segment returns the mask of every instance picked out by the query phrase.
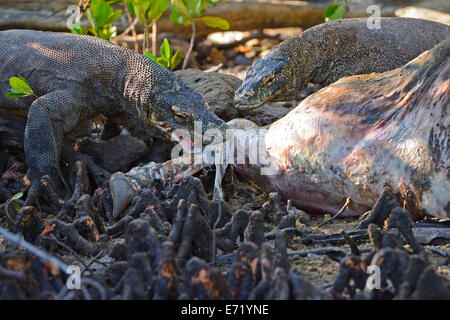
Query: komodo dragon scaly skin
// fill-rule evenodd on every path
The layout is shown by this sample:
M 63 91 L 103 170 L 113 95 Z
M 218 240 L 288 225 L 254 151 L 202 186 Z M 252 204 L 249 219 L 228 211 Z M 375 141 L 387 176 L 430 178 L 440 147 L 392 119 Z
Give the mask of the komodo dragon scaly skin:
M 427 20 L 404 18 L 381 18 L 380 29 L 368 29 L 367 18 L 338 20 L 321 24 L 311 28 L 278 44 L 262 59 L 257 60 L 247 72 L 245 80 L 235 95 L 235 104 L 239 110 L 251 110 L 271 101 L 286 101 L 295 99 L 299 92 L 310 82 L 326 86 L 346 76 L 361 74 L 379 73 L 394 69 L 403 65 L 415 58 L 423 52 L 430 49 L 443 40 L 450 36 L 450 26 Z
M 193 135 L 194 121 L 202 121 L 203 132 L 210 128 L 218 128 L 224 131 L 227 127 L 226 123 L 205 108 L 205 103 L 201 96 L 176 79 L 173 73 L 140 54 L 96 37 L 58 33 L 23 30 L 0 31 L 0 113 L 27 118 L 24 142 L 29 177 L 34 184 L 44 175 L 57 176 L 58 161 L 63 137 L 87 121 L 100 114 L 110 117 L 127 128 L 133 135 L 144 138 L 154 137 L 169 140 L 176 129 L 186 129 Z M 35 92 L 47 109 L 51 121 L 49 122 L 41 105 L 32 97 L 17 99 L 8 98 L 4 94 L 10 89 L 9 78 L 18 75 L 26 78 Z M 53 143 L 50 124 L 53 128 L 57 149 Z

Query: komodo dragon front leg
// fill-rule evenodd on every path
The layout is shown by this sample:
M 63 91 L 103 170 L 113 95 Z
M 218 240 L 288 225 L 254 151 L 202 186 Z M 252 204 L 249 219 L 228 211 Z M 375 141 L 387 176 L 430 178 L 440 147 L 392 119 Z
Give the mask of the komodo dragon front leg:
M 73 90 L 58 90 L 49 93 L 35 100 L 30 107 L 28 114 L 27 123 L 25 130 L 24 143 L 25 154 L 28 167 L 28 176 L 32 183 L 25 205 L 30 205 L 35 204 L 41 176 L 49 175 L 54 183 L 59 184 L 59 180 L 64 182 L 59 166 L 59 161 L 63 136 L 88 118 L 89 115 L 93 113 L 93 110 L 88 110 L 89 103 L 84 103 L 80 93 Z

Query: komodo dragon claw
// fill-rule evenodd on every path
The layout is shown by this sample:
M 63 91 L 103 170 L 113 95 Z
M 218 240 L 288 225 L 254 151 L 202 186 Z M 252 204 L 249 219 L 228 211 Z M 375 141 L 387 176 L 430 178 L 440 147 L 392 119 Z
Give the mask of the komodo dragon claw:
M 28 191 L 27 197 L 25 201 L 24 206 L 33 206 L 41 212 L 40 207 L 37 196 L 39 191 L 40 181 L 34 181 Z

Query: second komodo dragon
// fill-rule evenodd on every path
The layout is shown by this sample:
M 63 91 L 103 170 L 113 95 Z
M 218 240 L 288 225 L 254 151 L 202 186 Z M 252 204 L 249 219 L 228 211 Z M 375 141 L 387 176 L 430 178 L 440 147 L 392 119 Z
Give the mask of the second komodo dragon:
M 96 37 L 58 33 L 23 30 L 0 31 L 0 114 L 27 118 L 24 143 L 29 178 L 32 182 L 32 190 L 29 194 L 35 193 L 41 176 L 48 175 L 57 181 L 59 159 L 63 137 L 97 115 L 102 114 L 125 126 L 133 135 L 144 138 L 157 137 L 170 141 L 172 133 L 177 129 L 187 130 L 193 137 L 194 121 L 202 121 L 202 134 L 209 128 L 217 128 L 222 131 L 226 130 L 227 124 L 206 108 L 203 98 L 176 78 L 173 73 L 140 54 Z M 9 98 L 4 95 L 9 89 L 9 78 L 18 75 L 26 78 L 47 110 L 33 97 L 18 99 Z
M 427 20 L 404 18 L 381 18 L 379 29 L 373 29 L 366 18 L 338 20 L 318 25 L 282 42 L 273 48 L 263 59 L 257 60 L 247 73 L 245 80 L 235 94 L 235 104 L 239 110 L 251 110 L 271 101 L 286 101 L 295 99 L 301 89 L 305 88 L 310 82 L 327 86 L 343 77 L 360 74 L 380 73 L 402 66 L 416 57 L 423 52 L 430 49 L 450 36 L 450 26 Z

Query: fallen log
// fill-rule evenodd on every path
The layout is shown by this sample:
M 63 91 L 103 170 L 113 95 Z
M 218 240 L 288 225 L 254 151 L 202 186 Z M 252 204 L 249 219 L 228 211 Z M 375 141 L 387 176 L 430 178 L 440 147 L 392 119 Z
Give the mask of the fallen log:
M 430 9 L 410 6 L 408 7 L 402 8 L 395 10 L 395 15 L 398 17 L 414 18 L 421 19 L 430 20 L 441 23 L 445 24 L 450 25 L 450 14 Z
M 230 30 L 236 30 L 243 31 L 268 28 L 295 27 L 307 28 L 324 22 L 323 14 L 331 1 L 325 0 L 303 1 L 288 1 L 264 0 L 262 1 L 231 1 L 207 8 L 206 15 L 217 16 L 227 19 L 230 24 Z M 41 0 L 3 0 L 0 4 L 0 29 L 23 28 L 56 31 L 68 31 L 66 21 L 69 16 L 66 12 L 66 8 L 78 1 L 66 0 L 53 0 L 49 1 Z M 158 32 L 165 32 L 191 34 L 191 28 L 176 25 L 169 19 L 170 9 L 158 21 Z M 368 5 L 373 5 L 372 1 L 361 0 L 351 2 L 349 17 L 365 17 L 373 14 L 367 12 Z M 450 12 L 450 6 L 447 0 L 424 0 L 413 3 L 417 6 L 446 12 Z M 394 16 L 395 10 L 403 7 L 404 3 L 400 1 L 378 1 L 377 4 L 380 8 L 381 16 Z M 197 23 L 196 28 L 197 34 L 202 35 L 217 31 L 217 29 L 207 27 L 202 23 Z M 127 18 L 123 16 L 115 24 L 120 34 L 129 26 Z M 81 24 L 89 25 L 85 16 Z M 137 24 L 137 31 L 142 32 L 142 26 Z

